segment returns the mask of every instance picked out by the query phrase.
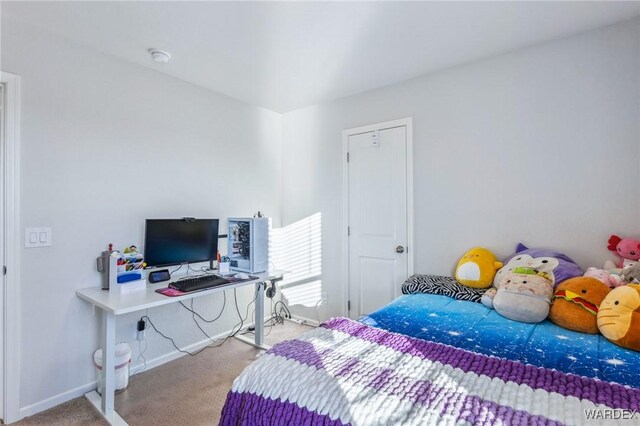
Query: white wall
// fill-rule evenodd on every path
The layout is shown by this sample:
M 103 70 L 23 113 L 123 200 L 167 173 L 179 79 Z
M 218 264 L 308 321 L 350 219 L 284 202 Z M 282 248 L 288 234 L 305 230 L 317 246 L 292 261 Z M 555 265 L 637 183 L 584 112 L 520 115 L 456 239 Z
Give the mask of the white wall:
M 609 256 L 605 245 L 611 232 L 640 237 L 640 192 L 638 188 L 640 176 L 639 20 L 635 20 L 424 76 L 408 82 L 284 114 L 283 123 L 283 226 L 319 211 L 323 217 L 323 288 L 329 294 L 328 306 L 320 311 L 324 317 L 344 314 L 344 258 L 341 248 L 342 177 L 341 130 L 411 116 L 414 124 L 415 240 L 414 254 L 417 273 L 450 274 L 461 253 L 475 245 L 486 245 L 502 257 L 511 253 L 517 242 L 562 249 L 583 266 L 600 266 Z M 315 319 L 315 311 L 293 306 L 294 313 Z
M 76 289 L 100 284 L 93 260 L 109 241 L 119 246 L 142 242 L 144 218 L 157 217 L 249 215 L 259 209 L 286 225 L 322 212 L 322 281 L 330 303 L 320 311 L 323 316 L 342 315 L 344 287 L 341 271 L 344 264 L 341 248 L 341 131 L 347 128 L 409 116 L 414 117 L 415 244 L 416 272 L 448 274 L 463 251 L 476 244 L 486 245 L 504 257 L 518 241 L 564 249 L 584 266 L 601 264 L 607 257 L 606 240 L 611 232 L 640 236 L 638 226 L 640 199 L 636 184 L 640 178 L 639 20 L 439 72 L 398 85 L 281 115 L 249 106 L 186 83 L 2 19 L 1 69 L 23 76 L 22 171 L 22 226 L 52 226 L 53 248 L 22 250 L 22 370 L 21 405 L 28 414 L 75 394 L 93 381 L 91 354 L 97 346 L 98 318 L 74 294 Z M 203 339 L 189 317 L 178 305 L 150 311 L 157 325 L 184 345 Z M 149 331 L 149 360 L 172 352 L 171 345 Z M 136 314 L 120 320 L 119 339 L 132 341 Z M 220 306 L 219 298 L 196 302 L 199 309 L 213 316 Z M 230 308 L 211 333 L 229 329 L 237 320 Z M 315 319 L 313 309 L 293 308 L 295 312 Z M 251 299 L 250 289 L 241 295 L 241 307 Z
M 184 216 L 225 218 L 230 216 L 251 215 L 259 209 L 274 218 L 274 225 L 280 224 L 280 189 L 281 115 L 244 104 L 204 89 L 45 34 L 4 19 L 2 23 L 2 70 L 22 76 L 22 106 L 21 219 L 23 227 L 52 226 L 53 247 L 22 250 L 21 310 L 22 358 L 20 400 L 23 414 L 30 414 L 76 394 L 95 379 L 91 355 L 98 346 L 99 315 L 94 316 L 90 306 L 75 296 L 76 289 L 99 285 L 100 279 L 95 269 L 95 258 L 110 241 L 117 247 L 142 243 L 145 218 L 180 217 Z M 183 346 L 204 339 L 184 309 L 174 304 L 148 312 L 158 327 Z M 229 329 L 237 322 L 232 292 L 228 292 L 226 313 L 215 326 L 204 326 L 213 335 Z M 172 352 L 172 346 L 152 331 L 147 331 L 149 346 L 147 360 Z M 118 340 L 133 341 L 133 329 L 140 314 L 125 316 L 119 323 Z M 197 309 L 210 318 L 216 315 L 222 302 L 218 296 L 196 301 Z M 240 292 L 243 315 L 253 291 L 246 289 Z

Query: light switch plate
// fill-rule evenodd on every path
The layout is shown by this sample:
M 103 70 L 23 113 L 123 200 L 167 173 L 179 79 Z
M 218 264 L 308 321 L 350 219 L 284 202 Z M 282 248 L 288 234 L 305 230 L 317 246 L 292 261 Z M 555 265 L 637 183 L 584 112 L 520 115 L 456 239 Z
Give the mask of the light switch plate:
M 28 248 L 47 247 L 52 245 L 51 236 L 51 227 L 44 227 L 42 228 L 25 228 L 25 247 Z

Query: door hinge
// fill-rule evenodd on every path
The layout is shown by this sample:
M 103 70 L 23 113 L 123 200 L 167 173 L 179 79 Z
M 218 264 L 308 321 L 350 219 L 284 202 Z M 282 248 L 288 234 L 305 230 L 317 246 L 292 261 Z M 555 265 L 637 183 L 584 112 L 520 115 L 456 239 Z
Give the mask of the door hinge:
M 347 308 L 349 312 L 351 309 L 351 302 L 350 299 L 347 303 Z
M 6 275 L 7 273 L 7 267 L 5 266 L 3 266 L 3 275 Z
M 347 233 L 349 237 L 350 235 L 350 226 L 348 226 L 347 230 L 348 232 Z
M 348 151 L 347 154 L 346 159 L 348 163 L 350 160 L 350 155 Z

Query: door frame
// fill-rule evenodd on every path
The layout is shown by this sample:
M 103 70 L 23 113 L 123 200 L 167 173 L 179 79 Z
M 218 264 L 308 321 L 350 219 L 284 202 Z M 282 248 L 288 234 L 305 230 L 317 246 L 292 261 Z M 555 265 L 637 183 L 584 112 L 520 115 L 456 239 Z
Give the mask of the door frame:
M 408 264 L 407 269 L 408 277 L 414 274 L 414 225 L 413 172 L 413 122 L 412 117 L 405 118 L 382 122 L 343 130 L 342 135 L 342 186 L 343 198 L 342 203 L 343 207 L 342 212 L 342 246 L 343 254 L 342 258 L 344 263 L 342 267 L 343 278 L 345 283 L 345 297 L 343 307 L 344 316 L 349 317 L 349 310 L 348 303 L 350 299 L 350 258 L 348 229 L 349 223 L 349 164 L 347 159 L 349 144 L 349 137 L 358 134 L 397 127 L 406 126 L 406 147 L 407 199 L 407 244 L 406 251 Z
M 4 326 L 2 332 L 4 341 L 2 345 L 4 365 L 0 366 L 3 370 L 3 404 L 4 412 L 0 413 L 5 423 L 11 423 L 20 419 L 20 349 L 21 345 L 20 330 L 20 254 L 21 250 L 20 225 L 20 186 L 19 182 L 20 170 L 20 122 L 21 100 L 21 77 L 0 70 L 0 83 L 5 84 L 5 132 L 4 157 L 4 200 L 1 200 L 4 210 L 3 224 L 5 231 L 4 264 L 8 271 L 3 277 L 3 284 L 2 289 L 4 297 Z

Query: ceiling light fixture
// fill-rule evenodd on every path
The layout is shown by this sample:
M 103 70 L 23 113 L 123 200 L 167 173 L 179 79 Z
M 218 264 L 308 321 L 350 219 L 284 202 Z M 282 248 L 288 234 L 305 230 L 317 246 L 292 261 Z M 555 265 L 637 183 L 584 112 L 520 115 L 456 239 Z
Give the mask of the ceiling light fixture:
M 171 59 L 171 55 L 167 52 L 153 48 L 148 50 L 152 58 L 155 62 L 162 63 L 166 63 Z

